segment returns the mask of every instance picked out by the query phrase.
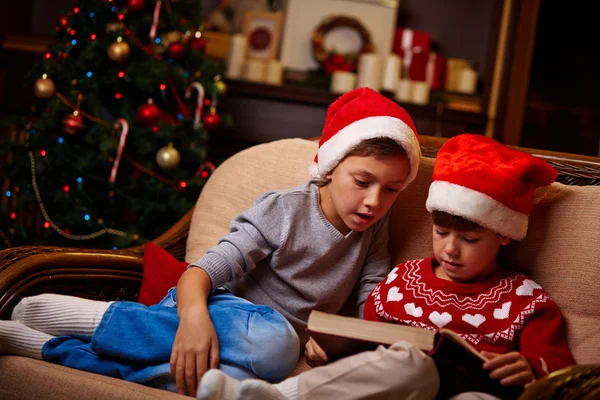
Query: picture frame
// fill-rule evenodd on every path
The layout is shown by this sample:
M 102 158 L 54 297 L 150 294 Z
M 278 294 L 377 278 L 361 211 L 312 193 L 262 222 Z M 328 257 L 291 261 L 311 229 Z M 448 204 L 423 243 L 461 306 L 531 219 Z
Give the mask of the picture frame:
M 328 18 L 332 16 L 343 16 L 356 19 L 369 31 L 373 45 L 373 52 L 383 56 L 389 54 L 392 48 L 397 19 L 399 0 L 286 0 L 285 15 L 285 23 L 283 28 L 280 59 L 287 72 L 292 71 L 302 73 L 320 68 L 320 63 L 313 55 L 313 32 Z M 352 35 L 346 35 L 350 29 L 343 28 L 331 31 L 330 39 L 334 42 L 341 39 L 337 47 L 345 52 L 345 47 L 356 48 Z
M 268 61 L 278 58 L 278 54 L 281 36 L 281 30 L 283 18 L 283 14 L 278 12 L 249 11 L 244 16 L 243 32 L 247 39 L 248 44 L 246 58 Z

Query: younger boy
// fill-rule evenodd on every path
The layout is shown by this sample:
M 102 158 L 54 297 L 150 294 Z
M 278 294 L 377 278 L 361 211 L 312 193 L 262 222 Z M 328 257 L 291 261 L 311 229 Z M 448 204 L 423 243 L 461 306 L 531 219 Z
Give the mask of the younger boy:
M 15 308 L 11 321 L 0 321 L 0 351 L 44 358 L 64 365 L 147 384 L 169 375 L 174 376 L 178 392 L 195 394 L 198 382 L 208 367 L 217 367 L 229 375 L 241 379 L 252 377 L 278 382 L 287 376 L 297 363 L 300 347 L 307 339 L 304 329 L 311 308 L 337 313 L 352 294 L 356 295 L 361 310 L 370 292 L 389 271 L 388 232 L 389 209 L 401 191 L 415 178 L 420 160 L 420 150 L 413 121 L 400 106 L 371 89 L 360 88 L 342 96 L 329 107 L 317 155 L 311 169 L 313 179 L 296 188 L 269 192 L 257 199 L 251 207 L 232 221 L 229 234 L 225 236 L 201 258 L 189 266 L 177 285 L 159 305 L 147 307 L 131 302 L 93 302 L 80 298 L 47 294 L 23 299 Z
M 538 284 L 521 274 L 507 269 L 497 261 L 500 249 L 512 240 L 522 240 L 525 236 L 535 188 L 552 184 L 557 175 L 556 171 L 541 159 L 509 148 L 487 137 L 465 134 L 449 139 L 438 152 L 426 207 L 433 215 L 433 257 L 401 263 L 371 293 L 365 305 L 364 319 L 406 324 L 430 330 L 449 329 L 457 332 L 488 358 L 483 367 L 502 385 L 523 388 L 549 373 L 575 363 L 566 342 L 564 321 L 557 306 Z M 225 398 L 305 399 L 310 398 L 434 398 L 438 390 L 439 377 L 431 358 L 402 341 L 386 349 L 382 347 L 373 352 L 364 352 L 312 370 L 273 386 L 257 381 L 232 382 L 213 371 L 202 380 L 198 398 L 209 399 L 217 392 Z M 466 377 L 452 374 L 461 386 L 471 390 L 476 382 L 468 381 Z M 307 345 L 306 357 L 315 360 L 323 359 Z

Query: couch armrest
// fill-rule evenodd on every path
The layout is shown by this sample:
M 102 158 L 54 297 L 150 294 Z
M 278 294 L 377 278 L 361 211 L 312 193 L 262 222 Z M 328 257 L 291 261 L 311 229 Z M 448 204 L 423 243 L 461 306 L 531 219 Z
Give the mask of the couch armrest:
M 556 371 L 541 379 L 527 389 L 519 398 L 519 400 L 539 400 L 562 399 L 573 399 L 590 400 L 600 398 L 600 363 L 593 365 L 575 365 Z
M 97 300 L 107 301 L 119 299 L 136 301 L 142 281 L 143 258 L 136 248 L 117 251 L 53 247 L 40 247 L 28 246 L 11 248 L 0 251 L 0 318 L 4 319 L 9 318 L 13 308 L 22 297 L 43 293 L 55 293 L 72 295 Z

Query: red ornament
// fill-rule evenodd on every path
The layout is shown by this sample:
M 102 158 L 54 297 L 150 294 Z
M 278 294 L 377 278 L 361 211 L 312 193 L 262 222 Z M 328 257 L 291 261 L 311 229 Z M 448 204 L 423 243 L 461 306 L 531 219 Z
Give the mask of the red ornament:
M 208 129 L 213 129 L 217 128 L 220 124 L 221 120 L 220 116 L 217 114 L 209 114 L 204 117 L 204 126 Z
M 84 127 L 83 119 L 78 113 L 74 113 L 67 116 L 62 120 L 62 124 L 65 132 L 72 135 L 76 135 L 82 131 Z
M 178 42 L 172 42 L 168 47 L 167 52 L 170 57 L 176 59 L 181 58 L 185 53 L 185 47 L 182 43 Z
M 139 106 L 136 113 L 137 121 L 142 125 L 150 127 L 156 124 L 160 116 L 160 110 L 156 105 L 149 103 Z
M 195 37 L 190 40 L 190 46 L 194 49 L 200 52 L 204 53 L 206 49 L 206 41 L 203 37 L 197 38 Z
M 127 0 L 126 5 L 127 9 L 131 12 L 138 12 L 144 9 L 145 5 L 145 1 L 143 0 Z

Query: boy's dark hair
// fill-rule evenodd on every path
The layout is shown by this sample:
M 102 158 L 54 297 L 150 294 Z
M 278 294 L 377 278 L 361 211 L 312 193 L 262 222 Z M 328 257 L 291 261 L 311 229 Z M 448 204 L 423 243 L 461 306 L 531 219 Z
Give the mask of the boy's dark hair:
M 371 156 L 380 159 L 391 156 L 396 156 L 403 157 L 408 159 L 408 155 L 404 147 L 403 147 L 391 138 L 383 137 L 373 138 L 364 140 L 350 150 L 344 157 L 342 161 L 351 156 L 366 157 Z M 317 186 L 322 187 L 327 185 L 330 181 L 317 181 Z
M 433 224 L 446 228 L 450 229 L 454 229 L 458 231 L 473 231 L 483 228 L 479 224 L 459 216 L 453 215 L 446 212 L 437 210 L 433 210 L 432 213 Z
M 379 159 L 390 156 L 408 157 L 406 149 L 392 139 L 387 137 L 379 137 L 368 139 L 362 141 L 348 152 L 344 158 L 352 156 L 366 157 L 371 156 Z

